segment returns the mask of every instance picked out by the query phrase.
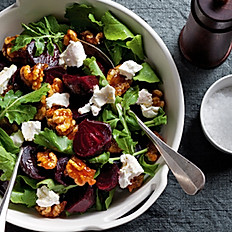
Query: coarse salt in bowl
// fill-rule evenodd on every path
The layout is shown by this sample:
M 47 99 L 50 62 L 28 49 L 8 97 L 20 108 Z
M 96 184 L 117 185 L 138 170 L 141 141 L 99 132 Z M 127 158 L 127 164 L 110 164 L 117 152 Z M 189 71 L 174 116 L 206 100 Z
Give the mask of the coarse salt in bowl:
M 210 142 L 213 145 L 218 149 L 223 152 L 232 154 L 232 94 L 232 74 L 220 79 L 213 84 L 207 91 L 202 101 L 200 113 L 201 124 L 206 137 Z

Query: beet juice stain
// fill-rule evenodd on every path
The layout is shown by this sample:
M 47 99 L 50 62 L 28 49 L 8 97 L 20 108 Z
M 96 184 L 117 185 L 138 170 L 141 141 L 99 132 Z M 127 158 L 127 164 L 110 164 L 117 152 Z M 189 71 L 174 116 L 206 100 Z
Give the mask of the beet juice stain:
M 182 53 L 187 60 L 196 65 L 203 68 L 212 68 L 217 66 L 224 62 L 228 56 L 231 50 L 232 44 L 232 0 L 192 0 L 191 5 L 191 11 L 188 19 L 186 24 L 182 30 L 179 37 L 179 46 Z

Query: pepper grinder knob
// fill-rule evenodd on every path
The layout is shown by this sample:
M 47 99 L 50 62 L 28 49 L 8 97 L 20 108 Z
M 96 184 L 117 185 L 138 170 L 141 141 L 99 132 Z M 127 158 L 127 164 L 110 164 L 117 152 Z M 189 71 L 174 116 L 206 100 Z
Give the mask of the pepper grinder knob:
M 191 11 L 188 19 L 186 24 L 182 30 L 179 37 L 179 46 L 182 53 L 187 60 L 196 65 L 203 68 L 212 68 L 217 66 L 224 62 L 228 56 L 231 50 L 232 46 L 232 0 L 191 0 Z

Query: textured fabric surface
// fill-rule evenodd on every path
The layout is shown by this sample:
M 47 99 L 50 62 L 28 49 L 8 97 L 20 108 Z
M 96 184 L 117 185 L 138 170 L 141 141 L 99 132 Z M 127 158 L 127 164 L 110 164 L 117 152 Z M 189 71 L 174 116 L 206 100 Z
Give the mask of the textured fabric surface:
M 174 59 L 180 74 L 185 97 L 186 111 L 184 132 L 179 150 L 184 155 L 193 162 L 197 164 L 206 173 L 206 184 L 204 189 L 196 196 L 187 196 L 181 189 L 172 174 L 170 172 L 167 187 L 163 193 L 151 208 L 147 210 L 144 214 L 131 222 L 108 231 L 132 232 L 159 231 L 163 231 L 167 232 L 172 231 L 178 232 L 189 231 L 232 231 L 232 200 L 231 196 L 232 182 L 232 156 L 227 155 L 220 152 L 213 148 L 205 138 L 201 128 L 199 116 L 200 105 L 204 94 L 211 84 L 223 76 L 231 73 L 231 66 L 232 54 L 223 64 L 217 68 L 209 70 L 200 69 L 187 62 L 181 55 L 177 43 L 179 34 L 187 19 L 190 9 L 190 0 L 132 0 L 128 1 L 124 0 L 115 0 L 130 9 L 141 17 L 156 31 L 166 44 Z M 13 225 L 7 224 L 6 232 L 30 232 L 27 230 L 21 229 Z M 15 1 L 12 0 L 0 0 L 0 11 Z

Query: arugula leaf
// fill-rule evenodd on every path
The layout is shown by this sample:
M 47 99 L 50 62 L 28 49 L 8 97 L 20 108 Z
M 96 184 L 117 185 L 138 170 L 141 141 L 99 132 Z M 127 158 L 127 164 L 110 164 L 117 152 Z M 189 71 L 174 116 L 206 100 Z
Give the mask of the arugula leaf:
M 41 88 L 25 95 L 20 91 L 18 91 L 14 93 L 13 90 L 8 91 L 4 97 L 0 95 L 0 108 L 1 106 L 0 115 L 0 119 L 1 119 L 6 116 L 9 120 L 10 123 L 13 123 L 14 121 L 19 125 L 23 122 L 33 119 L 37 111 L 36 107 L 35 107 L 31 105 L 25 105 L 23 104 L 30 103 L 39 102 L 44 94 L 45 96 L 49 90 L 48 85 L 44 84 Z
M 159 79 L 151 67 L 148 63 L 143 63 L 142 65 L 143 67 L 136 76 L 133 77 L 133 80 L 144 81 L 150 83 L 156 83 L 161 81 Z
M 110 191 L 108 192 L 99 191 L 101 190 L 97 189 L 96 190 L 96 208 L 98 211 L 107 210 L 112 202 L 115 191 L 115 188 Z
M 138 161 L 139 161 L 140 164 L 144 170 L 144 173 L 149 174 L 147 175 L 153 176 L 155 175 L 157 170 L 159 166 L 159 164 L 158 163 L 150 164 L 145 161 L 144 155 L 141 155 Z
M 140 60 L 143 60 L 144 58 L 143 46 L 142 37 L 141 35 L 137 35 L 130 41 L 126 42 L 127 47 L 132 50 L 133 53 L 138 56 Z
M 2 181 L 10 180 L 16 161 L 16 155 L 8 152 L 1 146 L 0 147 L 0 170 L 4 171 L 0 178 L 1 182 Z
M 47 128 L 45 128 L 44 131 L 40 132 L 39 134 L 35 135 L 34 143 L 38 144 L 38 145 L 46 147 L 55 151 L 71 155 L 74 154 L 73 149 L 73 141 L 68 139 L 66 136 L 58 136 L 54 131 Z
M 0 129 L 0 146 L 4 147 L 6 151 L 11 153 L 14 154 L 18 154 L 19 152 L 19 147 L 15 146 L 12 140 L 8 134 L 1 128 Z
M 90 159 L 87 161 L 94 164 L 98 163 L 103 165 L 102 166 L 108 162 L 110 156 L 110 152 L 105 152 L 100 155 L 96 157 Z
M 38 181 L 27 176 L 19 175 L 17 175 L 17 179 L 16 180 L 17 182 L 21 180 L 23 180 L 24 183 L 33 189 L 37 189 L 37 185 Z
M 167 115 L 166 117 L 165 113 L 161 107 L 159 110 L 159 111 L 158 115 L 154 118 L 151 120 L 144 122 L 145 125 L 149 127 L 153 127 L 162 125 L 166 125 L 167 123 Z
M 114 129 L 112 134 L 118 145 L 123 151 L 126 154 L 133 154 L 134 152 L 134 148 L 137 143 L 138 142 L 134 142 L 130 135 L 126 135 L 122 132 L 124 131 L 120 131 L 116 129 Z
M 112 130 L 116 128 L 118 123 L 120 120 L 113 112 L 113 111 L 106 108 L 104 108 L 103 112 L 102 112 L 100 121 L 102 121 L 109 124 L 110 125 Z
M 43 180 L 38 183 L 37 182 L 37 187 L 38 189 L 41 185 L 45 185 L 49 188 L 48 189 L 53 191 L 59 194 L 62 194 L 67 193 L 68 190 L 72 188 L 77 187 L 77 185 L 73 185 L 65 186 L 60 184 L 56 184 L 53 180 L 54 179 L 47 179 Z
M 17 190 L 13 189 L 11 196 L 11 202 L 13 203 L 20 204 L 24 204 L 28 207 L 32 207 L 36 205 L 36 201 L 37 197 L 36 195 L 36 191 L 31 189 L 22 189 L 22 191 Z
M 96 20 L 94 15 L 91 13 L 88 15 L 88 18 L 92 21 L 90 22 L 96 23 L 99 27 L 103 27 L 104 24 L 100 21 L 98 21 Z
M 141 130 L 141 129 L 137 121 L 136 117 L 133 112 L 130 111 L 129 110 L 125 116 L 125 119 L 129 129 L 131 130 L 129 131 L 137 131 Z
M 108 10 L 102 17 L 101 21 L 102 21 L 104 25 L 103 27 L 103 31 L 106 38 L 106 39 L 111 40 L 125 40 L 129 38 L 133 38 L 134 36 L 132 32 L 123 24 L 116 19 Z
M 138 85 L 134 87 L 130 87 L 126 92 L 123 97 L 123 100 L 121 104 L 124 110 L 125 111 L 130 109 L 130 105 L 134 105 L 137 101 L 139 94 L 139 87 Z
M 113 41 L 105 40 L 104 43 L 115 65 L 118 65 L 122 59 L 123 53 L 122 49 L 123 50 L 122 46 L 120 46 L 117 42 Z
M 90 29 L 88 30 L 95 29 L 95 26 L 89 18 L 89 15 L 94 14 L 94 8 L 90 6 L 83 4 L 74 3 L 74 4 L 66 8 L 65 18 L 67 18 L 71 24 L 75 29 L 75 31 L 77 31 L 79 33 L 85 30 Z M 90 17 L 91 19 L 91 16 Z
M 55 17 L 50 15 L 41 19 L 41 20 L 37 22 L 29 23 L 29 25 L 21 24 L 24 29 L 20 36 L 17 37 L 14 42 L 14 46 L 12 47 L 11 52 L 17 51 L 22 48 L 28 44 L 33 40 L 35 41 L 35 45 L 36 49 L 35 56 L 39 56 L 44 52 L 45 48 L 47 48 L 50 55 L 53 56 L 54 54 L 54 47 L 55 43 L 59 48 L 61 52 L 62 51 L 62 47 L 60 42 L 62 42 L 63 38 L 69 27 L 67 25 L 61 24 L 58 23 Z
M 94 57 L 89 58 L 85 59 L 83 63 L 84 63 L 84 67 L 83 70 L 87 75 L 91 75 L 98 76 L 99 78 L 99 85 L 102 87 L 106 86 L 108 84 L 108 80 L 107 82 L 106 78 L 99 67 L 96 61 L 96 58 Z

